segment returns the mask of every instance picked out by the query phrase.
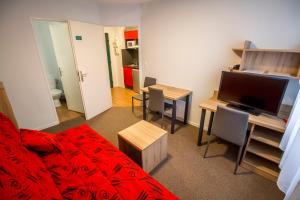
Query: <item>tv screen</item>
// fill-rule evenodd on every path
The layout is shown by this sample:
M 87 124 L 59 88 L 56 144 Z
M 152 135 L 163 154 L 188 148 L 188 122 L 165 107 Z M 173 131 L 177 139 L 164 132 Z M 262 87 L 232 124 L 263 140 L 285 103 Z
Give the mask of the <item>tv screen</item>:
M 260 113 L 267 113 L 273 115 L 277 115 L 289 80 L 285 78 L 275 76 L 256 74 L 251 73 L 235 72 L 229 72 L 223 71 L 219 88 L 218 99 L 229 103 L 238 106 Z

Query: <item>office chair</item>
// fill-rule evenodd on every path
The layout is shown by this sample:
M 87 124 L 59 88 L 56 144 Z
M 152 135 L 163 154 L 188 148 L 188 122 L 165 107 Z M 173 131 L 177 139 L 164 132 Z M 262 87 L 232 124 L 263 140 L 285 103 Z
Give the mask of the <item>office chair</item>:
M 163 125 L 163 123 L 165 111 L 172 109 L 172 105 L 165 102 L 164 103 L 165 97 L 164 99 L 163 91 L 162 90 L 149 87 L 149 104 L 147 110 L 148 110 L 147 115 L 148 117 L 149 112 L 159 112 L 161 115 L 161 128 Z
M 205 159 L 211 139 L 211 135 L 214 135 L 225 140 L 226 141 L 233 143 L 239 146 L 239 150 L 234 171 L 234 174 L 236 174 L 238 167 L 242 154 L 243 147 L 245 143 L 248 125 L 249 114 L 245 112 L 222 106 L 218 106 L 217 109 L 214 119 L 212 127 L 211 134 L 208 138 L 208 142 L 205 150 L 204 157 Z
M 148 87 L 152 85 L 155 85 L 156 83 L 156 78 L 149 77 L 145 77 L 144 83 L 144 87 Z M 134 96 L 132 96 L 132 112 L 134 112 L 134 99 L 139 101 L 143 101 L 143 94 L 138 94 Z M 148 94 L 146 97 L 146 100 L 148 100 Z

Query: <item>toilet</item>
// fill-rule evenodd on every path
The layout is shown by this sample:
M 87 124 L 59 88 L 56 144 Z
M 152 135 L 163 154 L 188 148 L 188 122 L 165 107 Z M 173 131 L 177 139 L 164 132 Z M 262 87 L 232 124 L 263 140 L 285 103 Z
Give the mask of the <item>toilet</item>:
M 56 83 L 55 79 L 53 79 L 49 81 L 51 92 L 52 97 L 54 102 L 55 107 L 57 107 L 61 106 L 60 99 L 60 98 L 62 94 L 62 90 L 56 88 Z

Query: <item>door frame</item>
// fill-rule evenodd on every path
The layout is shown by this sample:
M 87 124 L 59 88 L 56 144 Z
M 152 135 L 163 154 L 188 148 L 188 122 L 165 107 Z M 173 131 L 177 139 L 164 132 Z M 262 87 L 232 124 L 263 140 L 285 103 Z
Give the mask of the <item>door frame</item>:
M 70 27 L 69 20 L 62 20 L 46 18 L 32 17 L 30 17 L 30 22 L 32 27 L 33 35 L 34 37 L 36 50 L 38 54 L 39 60 L 41 65 L 44 82 L 47 86 L 47 91 L 49 100 L 53 103 L 51 103 L 52 110 L 55 114 L 55 121 L 49 124 L 44 127 L 40 127 L 40 129 L 44 129 L 60 124 L 59 118 L 56 109 L 53 98 L 52 99 L 51 89 L 48 81 L 46 69 L 45 65 L 42 58 L 41 52 L 38 45 L 37 35 L 35 29 L 33 21 L 41 21 L 58 22 L 67 23 L 68 27 L 69 37 L 70 35 L 70 41 L 72 48 L 72 54 L 73 54 L 76 71 L 78 72 L 77 62 L 76 59 L 74 51 L 74 48 L 71 40 Z M 79 85 L 82 101 L 83 101 L 82 90 L 80 82 Z M 85 112 L 85 107 L 83 102 L 83 106 Z M 83 113 L 84 115 L 85 118 L 85 113 Z
M 105 38 L 106 51 L 107 59 L 108 66 L 109 72 L 110 86 L 112 89 L 114 85 L 113 80 L 112 70 L 111 61 L 110 45 L 109 34 L 104 32 Z
M 120 27 L 136 27 L 138 28 L 139 42 L 139 48 L 138 52 L 139 56 L 139 85 L 141 89 L 143 85 L 144 76 L 143 75 L 143 65 L 144 65 L 142 57 L 142 39 L 141 35 L 142 35 L 141 29 L 141 25 L 131 24 L 120 24 L 116 25 L 101 25 L 105 28 L 106 27 L 115 27 L 113 28 Z

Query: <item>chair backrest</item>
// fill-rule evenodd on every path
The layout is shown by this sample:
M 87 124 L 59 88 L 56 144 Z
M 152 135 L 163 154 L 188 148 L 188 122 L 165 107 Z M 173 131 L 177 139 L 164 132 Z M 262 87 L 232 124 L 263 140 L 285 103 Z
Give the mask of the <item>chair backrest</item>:
M 213 122 L 211 133 L 212 134 L 225 140 L 231 142 L 240 146 L 244 144 L 245 142 L 248 125 L 249 114 L 245 112 L 222 106 L 218 106 L 217 109 Z
M 157 84 L 156 83 L 156 78 L 149 77 L 145 77 L 144 83 L 144 87 L 148 87 L 149 86 Z
M 149 104 L 148 106 L 149 110 L 156 112 L 163 112 L 164 108 L 164 97 L 163 92 L 162 90 L 149 87 Z

